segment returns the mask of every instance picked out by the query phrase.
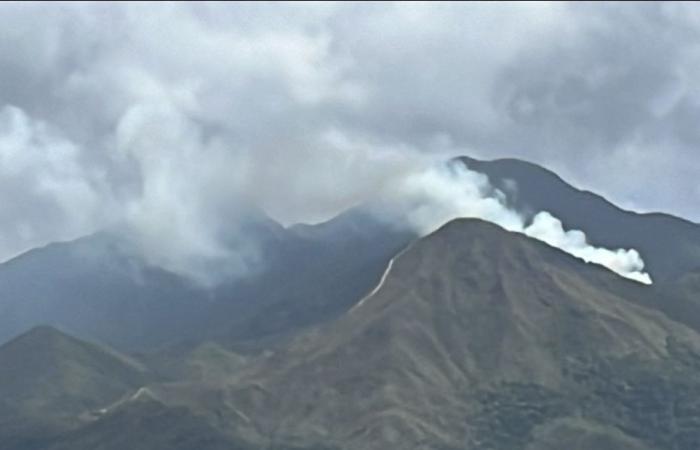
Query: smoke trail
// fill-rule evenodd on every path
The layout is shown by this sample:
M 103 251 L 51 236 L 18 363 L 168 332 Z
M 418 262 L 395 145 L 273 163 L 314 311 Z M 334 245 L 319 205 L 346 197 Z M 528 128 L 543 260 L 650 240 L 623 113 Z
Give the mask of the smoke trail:
M 561 221 L 548 212 L 544 211 L 537 213 L 529 225 L 520 214 L 506 206 L 506 197 L 504 193 L 492 186 L 487 176 L 469 169 L 462 162 L 434 165 L 406 176 L 385 192 L 385 206 L 389 212 L 385 214 L 395 223 L 402 222 L 422 235 L 428 234 L 452 219 L 459 218 L 478 218 L 497 224 L 509 231 L 522 233 L 558 248 L 584 261 L 599 264 L 624 277 L 646 284 L 652 284 L 651 277 L 644 270 L 644 262 L 638 251 L 631 249 L 611 249 L 592 246 L 587 240 L 585 233 L 579 230 L 565 230 Z

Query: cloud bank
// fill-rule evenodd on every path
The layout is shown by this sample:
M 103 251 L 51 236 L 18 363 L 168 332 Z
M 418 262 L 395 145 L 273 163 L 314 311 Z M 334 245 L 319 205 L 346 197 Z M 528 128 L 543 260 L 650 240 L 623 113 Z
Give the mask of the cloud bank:
M 423 161 L 466 153 L 479 158 L 520 157 L 547 165 L 582 188 L 592 189 L 629 208 L 666 210 L 698 220 L 697 205 L 700 189 L 697 183 L 700 106 L 700 17 L 693 5 L 660 3 L 434 4 L 307 4 L 193 3 L 150 4 L 86 3 L 9 3 L 0 5 L 0 234 L 0 260 L 47 242 L 73 238 L 119 223 L 153 263 L 178 271 L 209 272 L 214 266 L 241 271 L 257 259 L 255 248 L 247 248 L 235 225 L 253 204 L 285 223 L 318 221 L 373 197 L 390 183 L 415 172 Z

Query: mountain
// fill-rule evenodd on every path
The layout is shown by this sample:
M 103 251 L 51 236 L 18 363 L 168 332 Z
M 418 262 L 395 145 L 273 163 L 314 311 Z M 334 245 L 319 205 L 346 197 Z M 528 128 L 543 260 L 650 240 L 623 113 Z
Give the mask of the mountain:
M 357 207 L 321 224 L 283 227 L 260 211 L 250 210 L 245 221 L 231 226 L 243 231 L 260 253 L 261 265 L 246 277 L 225 279 L 215 287 L 199 285 L 190 278 L 151 265 L 122 233 L 102 232 L 70 242 L 52 244 L 29 252 L 0 265 L 0 343 L 39 324 L 53 324 L 79 337 L 102 342 L 123 351 L 150 351 L 182 342 L 217 341 L 226 348 L 243 342 L 254 347 L 265 341 L 285 338 L 302 329 L 340 316 L 375 285 L 388 261 L 417 237 L 412 234 L 399 232 Z M 484 173 L 507 194 L 509 204 L 526 215 L 545 209 L 563 220 L 567 227 L 585 230 L 592 244 L 611 247 L 633 247 L 640 251 L 655 282 L 656 293 L 646 302 L 670 316 L 700 330 L 700 303 L 693 294 L 677 295 L 674 285 L 700 266 L 700 225 L 662 214 L 638 214 L 620 209 L 593 193 L 577 190 L 550 171 L 536 165 L 516 160 L 480 161 L 464 157 L 459 159 L 471 168 Z
M 697 294 L 700 284 L 695 281 L 700 270 L 700 225 L 668 214 L 654 213 L 641 214 L 621 209 L 595 193 L 579 190 L 567 183 L 554 173 L 538 165 L 515 159 L 503 159 L 491 161 L 481 161 L 467 157 L 456 158 L 473 170 L 486 174 L 494 185 L 504 192 L 511 207 L 528 217 L 542 210 L 550 212 L 563 221 L 565 227 L 584 230 L 589 240 L 593 245 L 611 248 L 635 248 L 641 253 L 646 265 L 645 269 L 654 279 L 653 291 L 639 297 L 648 307 L 657 309 L 669 317 L 700 331 L 700 298 Z
M 241 308 L 229 302 L 220 302 L 216 317 L 230 318 L 233 314 L 226 309 L 233 306 L 241 319 L 231 326 L 229 318 L 222 326 L 229 325 L 226 342 L 256 339 L 263 337 L 289 334 L 311 325 L 321 323 L 338 316 L 352 307 L 358 299 L 375 285 L 388 261 L 416 237 L 413 233 L 397 230 L 358 207 L 344 212 L 329 221 L 315 225 L 296 225 L 287 229 L 287 238 L 278 244 L 264 273 L 250 281 L 250 289 L 246 291 L 245 297 L 252 306 L 247 315 L 241 317 Z
M 371 289 L 349 309 L 277 341 L 264 352 L 237 353 L 214 342 L 182 343 L 135 361 L 102 347 L 78 341 L 50 328 L 39 328 L 0 347 L 0 367 L 19 367 L 0 381 L 3 396 L 19 395 L 19 406 L 52 400 L 31 414 L 18 415 L 5 405 L 5 417 L 13 418 L 14 434 L 0 430 L 0 448 L 11 450 L 240 450 L 341 450 L 401 448 L 441 450 L 558 450 L 564 443 L 572 449 L 696 450 L 700 444 L 700 333 L 647 304 L 659 289 L 627 280 L 598 265 L 586 263 L 546 244 L 482 221 L 461 219 L 450 222 L 428 236 L 414 241 L 389 261 Z M 689 274 L 677 287 L 679 296 L 696 287 L 697 277 Z M 17 430 L 35 430 L 36 440 L 17 440 Z
M 238 433 L 249 435 L 272 447 L 288 442 L 353 449 L 415 448 L 420 449 L 533 449 L 560 448 L 562 442 L 572 441 L 572 448 L 695 450 L 700 442 L 700 334 L 635 300 L 652 289 L 622 278 L 594 264 L 587 264 L 547 245 L 478 220 L 456 220 L 411 245 L 394 259 L 378 289 L 337 320 L 301 334 L 284 348 L 249 365 L 227 389 L 240 418 L 234 422 Z
M 540 211 L 548 211 L 563 221 L 565 227 L 584 230 L 591 244 L 612 248 L 635 248 L 640 252 L 646 262 L 646 269 L 655 281 L 669 281 L 693 270 L 700 269 L 700 225 L 668 214 L 654 213 L 641 214 L 620 209 L 599 195 L 574 188 L 554 173 L 538 165 L 515 159 L 502 159 L 491 161 L 481 161 L 467 157 L 456 158 L 473 170 L 486 174 L 495 186 L 501 189 L 507 196 L 512 206 L 523 213 L 531 215 Z
M 246 234 L 259 249 L 262 261 L 261 268 L 245 278 L 225 280 L 213 288 L 199 285 L 189 278 L 150 265 L 123 235 L 106 231 L 70 242 L 57 243 L 33 250 L 0 265 L 0 289 L 4 294 L 0 300 L 0 343 L 38 324 L 52 324 L 83 338 L 97 340 L 125 351 L 141 351 L 157 349 L 181 341 L 221 337 L 227 343 L 286 333 L 340 314 L 376 282 L 382 267 L 408 240 L 405 235 L 392 231 L 359 212 L 349 212 L 331 221 L 317 226 L 301 226 L 286 229 L 262 214 L 252 214 L 245 224 Z
M 134 253 L 124 240 L 111 233 L 100 233 L 74 241 L 52 244 L 31 251 L 0 265 L 0 287 L 4 295 L 0 301 L 0 339 L 4 340 L 37 325 L 46 324 L 57 326 L 83 338 L 96 339 L 124 349 L 140 346 L 153 347 L 171 341 L 174 335 L 187 335 L 192 326 L 203 321 L 202 292 L 186 279 L 148 265 Z
M 48 326 L 41 326 L 27 332 L 0 347 L 0 449 L 39 449 L 58 434 L 93 420 L 92 413 L 113 403 L 129 392 L 155 379 L 148 370 L 133 359 L 101 346 L 79 340 Z

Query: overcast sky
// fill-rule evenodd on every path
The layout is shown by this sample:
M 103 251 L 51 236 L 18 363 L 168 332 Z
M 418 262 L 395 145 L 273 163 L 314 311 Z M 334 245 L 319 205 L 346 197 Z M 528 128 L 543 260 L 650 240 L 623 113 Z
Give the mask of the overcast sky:
M 317 220 L 366 199 L 408 163 L 401 155 L 468 154 L 478 158 L 517 157 L 546 165 L 579 187 L 599 192 L 619 205 L 641 211 L 661 210 L 699 221 L 700 182 L 700 6 L 691 3 L 545 4 L 209 4 L 197 3 L 103 4 L 0 4 L 0 260 L 37 245 L 82 235 L 111 224 L 128 221 L 148 236 L 166 237 L 166 242 L 188 241 L 206 251 L 217 252 L 201 230 L 217 231 L 239 212 L 229 199 L 244 196 L 283 221 Z

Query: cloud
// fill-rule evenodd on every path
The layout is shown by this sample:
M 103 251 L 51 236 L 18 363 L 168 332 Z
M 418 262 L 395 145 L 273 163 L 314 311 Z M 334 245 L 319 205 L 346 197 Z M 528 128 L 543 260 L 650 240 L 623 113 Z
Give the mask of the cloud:
M 12 255 L 37 245 L 43 245 L 47 235 L 56 240 L 64 240 L 79 237 L 92 230 L 95 225 L 104 223 L 109 219 L 102 207 L 108 199 L 100 192 L 102 179 L 99 172 L 83 165 L 79 160 L 79 148 L 45 123 L 33 119 L 20 109 L 12 106 L 0 107 L 0 195 L 2 232 L 0 236 L 0 255 Z
M 177 273 L 187 273 L 202 284 L 214 283 L 230 275 L 245 275 L 260 263 L 257 249 L 252 240 L 237 239 L 237 228 L 246 209 L 239 201 L 244 191 L 239 183 L 245 180 L 244 161 L 239 161 L 237 153 L 230 153 L 215 140 L 206 142 L 199 128 L 166 104 L 133 106 L 121 119 L 116 134 L 116 148 L 120 156 L 132 163 L 140 181 L 136 190 L 124 199 L 122 226 L 150 263 Z
M 235 223 L 252 203 L 285 223 L 320 220 L 373 197 L 391 183 L 415 175 L 418 166 L 439 157 L 466 152 L 481 158 L 516 156 L 547 164 L 579 186 L 603 193 L 625 206 L 676 212 L 697 220 L 699 161 L 694 152 L 700 140 L 696 124 L 700 114 L 700 40 L 694 8 L 680 4 L 460 4 L 438 3 L 317 4 L 183 3 L 154 4 L 70 3 L 51 4 L 11 3 L 0 5 L 0 107 L 5 111 L 3 137 L 14 148 L 28 148 L 34 160 L 18 175 L 2 177 L 8 203 L 1 226 L 0 260 L 32 246 L 85 233 L 122 221 L 151 261 L 177 271 L 209 273 L 213 266 L 235 271 L 256 264 L 256 248 L 234 251 Z M 23 120 L 42 139 L 17 140 L 15 130 Z M 19 164 L 20 156 L 15 156 L 1 172 Z M 60 162 L 48 157 L 61 147 Z M 483 212 L 493 214 L 487 201 Z

